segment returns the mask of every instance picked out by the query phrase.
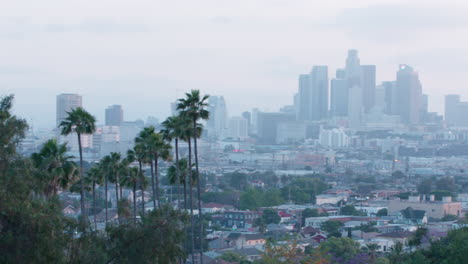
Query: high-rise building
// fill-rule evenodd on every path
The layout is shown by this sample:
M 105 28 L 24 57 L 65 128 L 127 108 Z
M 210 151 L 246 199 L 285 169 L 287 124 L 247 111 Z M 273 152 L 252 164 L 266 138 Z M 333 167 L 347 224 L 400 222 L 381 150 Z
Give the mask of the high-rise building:
M 445 111 L 444 116 L 445 114 L 445 120 L 448 126 L 449 125 L 454 125 L 456 121 L 457 117 L 457 106 L 460 102 L 460 95 L 451 94 L 445 96 Z
M 345 65 L 346 78 L 348 81 L 348 88 L 354 87 L 355 86 L 360 85 L 360 79 L 361 73 L 360 60 L 358 56 L 358 51 L 354 49 L 350 49 L 352 50 L 348 50 L 348 55 L 346 59 L 346 67 Z
M 248 135 L 248 121 L 246 118 L 242 117 L 231 117 L 229 123 L 228 137 L 238 138 L 241 140 L 247 139 Z
M 331 80 L 330 105 L 330 112 L 331 116 L 336 117 L 343 117 L 348 115 L 348 92 L 349 90 L 347 81 L 345 78 L 345 70 L 339 69 L 336 74 L 336 78 Z
M 374 106 L 375 105 L 376 76 L 376 66 L 374 65 L 362 65 L 361 67 L 361 71 L 360 86 L 362 87 L 363 93 L 363 102 L 364 110 L 366 113 L 370 111 Z
M 108 126 L 121 126 L 121 125 L 123 121 L 123 110 L 121 105 L 113 105 L 106 108 L 105 113 L 105 125 Z
M 394 81 L 385 81 L 387 82 L 382 82 L 382 86 L 384 87 L 385 91 L 385 106 L 384 113 L 388 115 L 398 115 L 397 107 L 396 90 L 396 82 Z
M 358 129 L 361 127 L 362 123 L 363 106 L 362 99 L 363 99 L 362 94 L 362 89 L 360 86 L 356 85 L 349 89 L 348 113 L 349 121 L 349 127 L 353 129 Z
M 61 94 L 57 96 L 56 105 L 56 126 L 58 127 L 61 122 L 67 117 L 67 112 L 68 112 L 78 107 L 82 107 L 82 96 L 81 96 L 77 94 Z
M 328 75 L 328 66 L 313 66 L 312 70 L 310 74 L 301 74 L 299 77 L 299 91 L 297 100 L 297 116 L 299 120 L 308 121 L 320 120 L 326 118 L 328 115 L 328 90 L 329 86 Z
M 208 133 L 210 137 L 218 138 L 223 136 L 223 134 L 227 128 L 227 109 L 225 101 L 223 96 L 210 96 L 208 103 L 209 104 L 208 109 L 210 113 L 210 117 L 207 122 Z
M 400 65 L 397 74 L 396 89 L 398 105 L 398 113 L 403 123 L 408 124 L 418 124 L 421 120 L 420 113 L 421 107 L 422 93 L 422 89 L 421 84 L 419 80 L 418 73 L 413 70 L 413 68 L 407 65 Z
M 277 135 L 278 127 L 279 123 L 284 122 L 289 122 L 294 119 L 295 115 L 294 113 L 272 113 L 258 112 L 258 136 L 261 143 L 266 144 L 276 144 L 277 140 Z
M 310 75 L 308 74 L 303 74 L 299 75 L 299 89 L 298 93 L 299 95 L 297 100 L 298 102 L 298 120 L 309 120 L 311 119 L 309 110 L 310 106 L 311 89 L 310 88 Z

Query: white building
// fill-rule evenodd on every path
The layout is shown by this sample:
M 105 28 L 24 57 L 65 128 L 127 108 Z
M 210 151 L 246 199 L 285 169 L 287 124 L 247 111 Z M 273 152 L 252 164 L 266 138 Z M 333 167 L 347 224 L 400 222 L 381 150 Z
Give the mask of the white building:
M 244 140 L 249 137 L 248 136 L 248 120 L 243 117 L 237 116 L 239 117 L 232 117 L 229 122 L 228 136 L 234 138 L 239 138 L 240 140 Z
M 321 129 L 320 131 L 319 138 L 319 142 L 323 147 L 334 148 L 340 148 L 349 146 L 350 140 L 349 136 L 347 135 L 345 130 L 341 128 L 335 128 L 331 129 Z

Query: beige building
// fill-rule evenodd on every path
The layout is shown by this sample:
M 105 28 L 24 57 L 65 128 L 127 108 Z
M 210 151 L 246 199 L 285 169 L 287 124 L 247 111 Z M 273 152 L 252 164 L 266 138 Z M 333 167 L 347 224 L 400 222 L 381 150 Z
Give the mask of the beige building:
M 422 210 L 426 211 L 427 218 L 428 217 L 436 218 L 440 219 L 449 214 L 459 216 L 463 213 L 462 212 L 461 203 L 452 201 L 451 197 L 443 197 L 443 201 L 435 201 L 433 195 L 431 195 L 429 200 L 422 199 L 422 201 L 419 196 L 410 196 L 408 200 L 399 200 L 397 199 L 389 201 L 388 212 L 391 215 L 395 215 L 399 212 L 409 207 L 415 210 Z

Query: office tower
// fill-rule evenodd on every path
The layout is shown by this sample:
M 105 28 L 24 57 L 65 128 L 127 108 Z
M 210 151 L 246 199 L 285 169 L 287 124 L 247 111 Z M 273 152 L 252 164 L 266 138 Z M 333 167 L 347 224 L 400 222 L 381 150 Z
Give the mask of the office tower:
M 363 93 L 363 102 L 364 110 L 366 113 L 374 107 L 375 103 L 376 76 L 376 66 L 374 65 L 362 65 L 361 67 L 361 71 L 360 86 L 362 87 Z
M 298 120 L 303 120 L 303 121 L 311 119 L 309 110 L 311 102 L 310 101 L 311 94 L 310 83 L 310 75 L 308 74 L 302 74 L 300 75 L 299 76 L 299 90 L 298 95 L 299 93 L 298 104 Z
M 210 137 L 218 138 L 222 136 L 225 131 L 227 127 L 227 109 L 225 101 L 223 96 L 210 96 L 208 103 L 209 104 L 208 109 L 210 113 L 210 117 L 207 122 L 208 133 Z
M 246 118 L 242 117 L 231 117 L 229 123 L 229 130 L 228 135 L 229 137 L 238 138 L 241 140 L 247 139 L 248 135 L 248 121 Z
M 311 113 L 311 120 L 321 120 L 328 117 L 328 91 L 329 87 L 328 72 L 328 66 L 314 66 L 311 73 L 311 86 L 312 90 L 311 95 L 311 102 L 312 104 L 310 109 Z
M 242 113 L 242 117 L 246 119 L 247 120 L 248 132 L 249 133 L 251 132 L 252 124 L 252 116 L 251 112 L 247 111 L 245 111 Z
M 81 96 L 77 94 L 61 94 L 57 96 L 56 105 L 56 126 L 58 127 L 62 120 L 63 121 L 67 116 L 67 112 L 68 112 L 78 107 L 82 107 L 82 96 Z
M 295 117 L 295 113 L 272 113 L 258 112 L 258 136 L 261 143 L 266 144 L 276 144 L 277 140 L 277 136 L 278 126 L 281 122 L 291 122 Z
M 113 105 L 106 108 L 105 113 L 105 125 L 108 126 L 119 126 L 122 124 L 123 120 L 123 110 L 121 105 Z
M 388 115 L 396 115 L 398 114 L 397 110 L 396 89 L 396 82 L 394 81 L 385 81 L 387 82 L 382 82 L 382 86 L 384 87 L 385 91 L 385 106 L 384 113 Z
M 328 66 L 313 66 L 312 70 L 310 74 L 303 74 L 299 76 L 299 88 L 298 109 L 299 107 L 298 116 L 298 120 L 313 121 L 320 120 L 326 118 L 328 115 Z
M 348 50 L 348 55 L 346 59 L 346 67 L 345 65 L 346 78 L 348 81 L 348 88 L 352 88 L 352 87 L 360 85 L 360 77 L 361 73 L 360 60 L 358 56 L 358 51 L 354 49 L 350 49 L 352 50 Z
M 398 113 L 400 116 L 402 122 L 406 124 L 418 124 L 420 121 L 420 113 L 421 105 L 422 89 L 421 84 L 419 80 L 418 73 L 413 70 L 413 68 L 407 65 L 400 65 L 399 70 L 397 73 L 396 89 L 398 105 Z
M 429 111 L 428 110 L 429 98 L 427 94 L 423 94 L 421 95 L 420 112 L 420 121 L 423 122 L 428 122 L 428 115 Z
M 385 113 L 386 105 L 386 91 L 384 86 L 382 85 L 378 85 L 380 86 L 376 86 L 375 95 L 375 103 L 374 108 L 383 113 Z
M 460 95 L 451 94 L 445 96 L 445 111 L 444 116 L 445 114 L 445 120 L 447 125 L 454 125 L 457 118 L 457 106 L 460 102 Z
M 357 85 L 349 89 L 348 115 L 349 119 L 349 127 L 353 129 L 358 129 L 360 128 L 362 124 L 362 119 L 363 107 L 362 98 L 363 100 L 362 94 L 363 92 L 361 87 Z
M 336 73 L 336 78 L 331 80 L 331 86 L 330 112 L 331 116 L 336 117 L 343 117 L 348 115 L 348 92 L 349 90 L 347 82 L 345 78 L 345 70 L 339 69 Z

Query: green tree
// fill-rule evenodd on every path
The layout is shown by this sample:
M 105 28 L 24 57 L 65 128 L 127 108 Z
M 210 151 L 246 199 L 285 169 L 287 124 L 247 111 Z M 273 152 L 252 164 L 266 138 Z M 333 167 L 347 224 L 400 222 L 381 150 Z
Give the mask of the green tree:
M 96 129 L 95 124 L 96 121 L 94 116 L 81 107 L 78 107 L 67 113 L 67 117 L 58 125 L 61 127 L 61 135 L 68 135 L 72 133 L 76 133 L 78 139 L 78 143 L 80 160 L 80 169 L 79 173 L 81 182 L 80 194 L 81 198 L 81 210 L 82 218 L 85 224 L 87 222 L 86 211 L 85 213 L 84 195 L 83 168 L 83 158 L 81 136 L 85 134 L 90 134 L 94 133 Z
M 0 176 L 6 174 L 8 170 L 8 166 L 13 158 L 16 154 L 17 147 L 21 139 L 23 139 L 28 128 L 28 125 L 26 121 L 12 114 L 11 112 L 13 105 L 14 95 L 9 95 L 0 97 Z
M 321 225 L 321 229 L 328 233 L 329 234 L 339 233 L 341 228 L 343 225 L 344 224 L 339 221 L 338 221 L 328 220 L 330 221 L 323 222 Z
M 384 209 L 380 209 L 377 213 L 376 216 L 380 217 L 385 216 L 389 215 L 388 214 L 388 209 L 386 208 L 382 208 Z
M 186 215 L 174 210 L 169 205 L 164 205 L 159 209 L 151 211 L 147 215 L 142 215 L 142 219 L 135 226 L 129 225 L 113 226 L 109 227 L 108 233 L 110 245 L 108 263 L 156 263 L 165 264 L 178 263 L 179 258 L 185 258 L 186 256 L 181 245 L 185 237 L 185 233 L 182 228 L 184 220 L 186 221 Z
M 319 215 L 319 213 L 317 209 L 313 208 L 314 209 L 308 208 L 306 208 L 306 209 L 302 211 L 302 225 L 306 224 L 305 223 L 305 219 L 311 217 L 318 217 Z
M 355 206 L 351 205 L 346 205 L 340 209 L 341 214 L 344 215 L 361 216 L 362 214 L 362 212 L 356 209 Z
M 170 116 L 166 120 L 162 122 L 163 129 L 161 131 L 162 136 L 163 134 L 164 139 L 170 141 L 174 140 L 175 152 L 175 175 L 177 179 L 173 179 L 177 184 L 177 190 L 178 208 L 181 209 L 180 201 L 181 197 L 180 196 L 180 185 L 185 182 L 185 178 L 182 180 L 181 178 L 179 164 L 179 141 L 183 136 L 183 126 L 185 126 L 182 121 L 184 120 L 178 116 Z M 184 194 L 184 198 L 186 202 L 186 189 Z M 185 208 L 186 210 L 186 205 Z
M 85 182 L 90 185 L 92 186 L 93 207 L 93 212 L 94 220 L 95 230 L 97 230 L 97 221 L 96 217 L 97 213 L 96 200 L 96 185 L 102 184 L 103 180 L 103 176 L 101 168 L 99 164 L 96 164 L 96 165 L 89 170 L 88 170 L 87 174 L 85 178 Z
M 227 251 L 217 258 L 228 262 L 232 262 L 245 264 L 249 263 L 245 257 L 245 256 L 240 255 L 231 251 Z
M 67 149 L 66 144 L 58 144 L 56 139 L 50 139 L 43 144 L 39 152 L 31 154 L 31 159 L 35 169 L 35 175 L 37 179 L 37 183 L 40 187 L 47 198 L 55 197 L 60 187 L 64 190 L 68 188 L 77 178 L 78 169 L 75 163 L 71 161 L 72 156 L 66 155 Z
M 427 179 L 420 182 L 417 187 L 418 192 L 422 194 L 430 194 L 432 190 L 432 181 L 431 179 Z
M 327 241 L 320 243 L 319 250 L 324 253 L 332 254 L 336 258 L 344 259 L 342 261 L 347 261 L 353 258 L 357 254 L 359 253 L 360 249 L 359 243 L 354 241 L 347 237 L 338 238 L 334 237 L 330 237 Z
M 278 213 L 278 212 L 272 209 L 266 208 L 268 209 L 263 210 L 262 218 L 267 225 L 270 224 L 277 224 L 280 222 L 281 218 Z
M 201 119 L 202 120 L 208 120 L 209 116 L 209 111 L 205 108 L 209 107 L 207 101 L 209 97 L 208 95 L 201 96 L 200 91 L 198 90 L 192 90 L 190 93 L 186 93 L 186 98 L 180 99 L 176 109 L 180 110 L 182 115 L 186 116 L 192 120 L 193 135 L 197 135 L 198 132 L 198 126 L 197 121 Z M 197 136 L 193 137 L 194 146 L 194 150 L 195 164 L 196 175 L 199 176 L 198 150 L 197 143 Z M 197 183 L 198 203 L 199 215 L 199 219 L 202 219 L 201 202 L 201 188 L 200 184 L 201 180 L 198 180 Z M 203 259 L 202 255 L 203 248 L 200 251 L 200 260 L 201 264 L 203 264 Z M 203 234 L 203 225 L 200 225 L 200 234 Z M 202 244 L 201 240 L 205 238 L 200 237 L 200 244 Z

